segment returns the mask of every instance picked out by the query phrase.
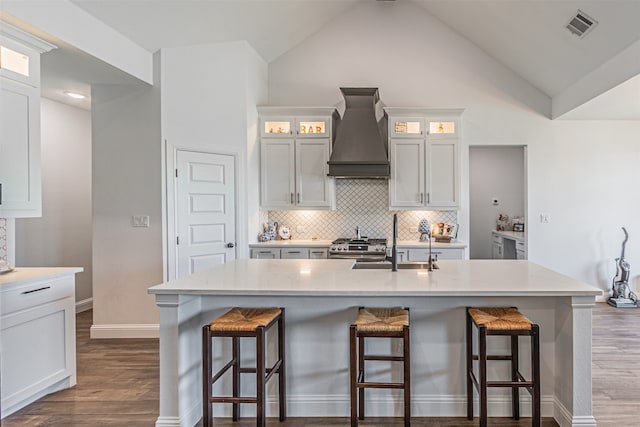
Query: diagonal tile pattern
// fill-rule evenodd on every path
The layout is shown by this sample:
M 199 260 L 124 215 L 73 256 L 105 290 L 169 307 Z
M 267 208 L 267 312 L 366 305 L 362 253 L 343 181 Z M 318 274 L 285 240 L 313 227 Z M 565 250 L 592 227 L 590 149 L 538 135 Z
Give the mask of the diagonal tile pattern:
M 360 226 L 362 235 L 374 238 L 386 237 L 390 238 L 392 234 L 392 218 L 394 213 L 398 213 L 399 227 L 399 240 L 418 240 L 420 235 L 417 231 L 418 224 L 422 218 L 428 219 L 431 223 L 440 222 L 457 223 L 457 211 L 390 211 L 388 205 L 388 182 L 384 180 L 347 180 L 337 179 L 336 184 L 336 211 L 268 211 L 268 221 L 288 226 L 294 239 L 310 239 L 314 238 L 330 240 L 340 237 L 352 237 L 356 226 Z

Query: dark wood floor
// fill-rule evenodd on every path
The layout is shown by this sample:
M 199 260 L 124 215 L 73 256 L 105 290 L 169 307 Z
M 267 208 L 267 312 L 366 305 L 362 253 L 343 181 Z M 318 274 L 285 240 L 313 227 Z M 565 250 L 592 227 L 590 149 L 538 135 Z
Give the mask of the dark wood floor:
M 89 340 L 92 311 L 77 315 L 77 353 L 78 383 L 76 387 L 47 396 L 1 421 L 3 427 L 28 426 L 66 427 L 71 426 L 153 426 L 158 415 L 159 361 L 157 340 Z M 599 427 L 606 426 L 626 427 L 640 425 L 638 410 L 640 403 L 640 309 L 617 309 L 598 303 L 594 310 L 593 359 L 593 389 L 594 413 Z M 347 418 L 290 418 L 282 424 L 275 419 L 269 420 L 268 425 L 286 427 L 347 426 Z M 477 426 L 477 419 L 472 423 L 463 418 L 416 418 L 411 421 L 414 426 L 452 427 Z M 531 419 L 524 418 L 519 423 L 509 419 L 492 418 L 489 424 L 502 427 L 529 426 Z M 365 419 L 362 426 L 401 426 L 402 419 Z M 256 423 L 248 418 L 238 423 L 220 419 L 220 426 L 250 427 Z M 553 420 L 545 418 L 544 427 L 558 426 Z

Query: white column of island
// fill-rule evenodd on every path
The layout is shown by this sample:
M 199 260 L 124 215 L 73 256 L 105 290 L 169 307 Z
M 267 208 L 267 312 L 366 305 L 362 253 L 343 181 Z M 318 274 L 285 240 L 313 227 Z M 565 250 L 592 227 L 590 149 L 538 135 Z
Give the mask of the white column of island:
M 359 306 L 384 307 L 409 306 L 411 315 L 412 404 L 414 416 L 465 416 L 464 310 L 466 306 L 516 306 L 541 328 L 542 415 L 555 417 L 560 426 L 597 426 L 592 411 L 591 371 L 591 326 L 592 308 L 600 290 L 528 261 L 512 260 L 439 260 L 440 269 L 432 272 L 420 270 L 353 270 L 351 260 L 279 260 L 243 259 L 149 288 L 160 308 L 160 414 L 155 426 L 194 426 L 201 416 L 201 327 L 233 306 L 259 307 L 277 306 L 286 308 L 287 406 L 289 416 L 324 417 L 349 416 L 348 352 L 348 328 Z M 367 413 L 373 416 L 402 416 L 402 396 L 387 390 L 373 390 L 367 394 Z M 509 390 L 498 390 L 489 395 L 489 416 L 510 416 Z M 275 395 L 277 389 L 274 382 L 268 390 L 270 414 L 277 414 Z M 522 340 L 521 356 L 523 372 L 528 372 L 528 341 Z M 508 375 L 508 364 L 490 366 L 489 374 Z M 508 349 L 508 342 L 498 339 L 490 343 L 492 349 Z M 230 416 L 230 407 L 214 407 L 217 416 Z M 230 354 L 230 344 L 215 354 L 217 363 L 223 363 L 222 353 Z M 525 391 L 523 401 L 523 415 L 531 414 Z M 383 351 L 397 350 L 396 344 L 380 344 Z M 246 405 L 242 415 L 254 414 L 254 405 Z M 371 375 L 401 375 L 393 369 Z M 250 375 L 244 392 L 253 393 Z M 251 361 L 252 350 L 248 345 L 243 354 Z

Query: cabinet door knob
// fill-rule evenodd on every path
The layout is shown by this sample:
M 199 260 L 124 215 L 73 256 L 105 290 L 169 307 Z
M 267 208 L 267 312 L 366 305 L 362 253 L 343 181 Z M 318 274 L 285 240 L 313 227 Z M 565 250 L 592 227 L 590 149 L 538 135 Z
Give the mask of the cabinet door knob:
M 235 246 L 235 244 L 233 243 L 227 243 L 226 246 L 228 248 L 234 248 Z

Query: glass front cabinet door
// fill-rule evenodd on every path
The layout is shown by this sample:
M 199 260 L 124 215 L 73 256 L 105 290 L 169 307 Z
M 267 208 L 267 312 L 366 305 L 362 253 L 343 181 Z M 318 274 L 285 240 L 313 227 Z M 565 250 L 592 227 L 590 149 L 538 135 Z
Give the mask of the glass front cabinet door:
M 403 137 L 406 138 L 414 138 L 424 136 L 424 119 L 419 117 L 395 117 L 389 119 L 389 134 L 391 138 Z

